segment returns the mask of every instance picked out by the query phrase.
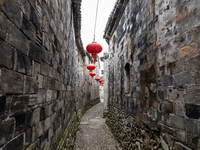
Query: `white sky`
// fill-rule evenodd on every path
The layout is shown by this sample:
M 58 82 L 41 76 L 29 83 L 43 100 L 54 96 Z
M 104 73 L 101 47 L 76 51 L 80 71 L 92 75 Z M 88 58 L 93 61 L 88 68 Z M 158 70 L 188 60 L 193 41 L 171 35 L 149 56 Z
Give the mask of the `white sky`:
M 84 48 L 85 50 L 87 45 L 93 42 L 94 28 L 96 13 L 97 0 L 82 0 L 81 12 L 82 16 L 81 27 L 81 36 Z M 106 39 L 103 39 L 104 32 L 107 22 L 112 10 L 113 10 L 116 0 L 99 0 L 98 12 L 97 17 L 96 32 L 95 41 L 100 44 L 103 48 L 102 52 L 99 54 L 97 55 L 102 56 L 105 51 L 108 51 L 108 45 L 105 40 Z

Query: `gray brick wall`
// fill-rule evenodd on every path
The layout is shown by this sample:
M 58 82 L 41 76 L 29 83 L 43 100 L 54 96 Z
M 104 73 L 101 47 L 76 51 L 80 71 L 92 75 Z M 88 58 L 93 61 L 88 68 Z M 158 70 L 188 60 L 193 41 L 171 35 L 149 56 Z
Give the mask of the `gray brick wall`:
M 85 93 L 84 89 L 89 81 L 85 81 L 85 77 L 89 78 L 85 69 L 86 64 L 85 59 L 89 59 L 88 55 L 86 56 L 82 47 L 79 34 L 80 30 L 80 2 L 76 0 L 76 4 L 70 0 L 62 0 L 58 1 L 52 0 L 1 0 L 0 3 L 0 150 L 43 149 L 55 149 L 73 114 L 75 113 L 86 104 Z M 93 99 L 98 98 L 98 86 L 90 81 L 91 87 L 87 93 L 94 92 L 93 97 L 86 97 L 88 102 Z M 73 23 L 76 19 L 76 24 Z
M 199 122 L 200 113 L 199 96 L 199 66 L 200 62 L 199 55 L 199 30 L 200 2 L 197 0 L 151 0 L 147 1 L 127 0 L 121 1 L 119 0 L 112 12 L 107 24 L 104 37 L 108 43 L 110 56 L 107 62 L 109 70 L 107 74 L 109 77 L 108 83 L 109 91 L 108 90 L 109 97 L 108 102 L 109 110 L 109 118 L 108 122 L 124 148 L 134 148 L 139 146 L 135 142 L 139 142 L 141 148 L 151 148 L 151 143 L 146 143 L 140 142 L 138 138 L 144 140 L 144 137 L 157 141 L 156 135 L 158 136 L 160 143 L 159 147 L 162 148 L 168 145 L 168 148 L 181 149 L 199 149 Z M 131 139 L 129 139 L 129 134 L 130 130 L 145 130 L 149 135 L 141 135 L 145 132 L 140 132 Z M 127 79 L 125 66 L 130 63 L 130 86 L 126 82 Z M 130 95 L 125 91 L 130 87 Z M 130 118 L 137 120 L 135 124 Z M 157 135 L 150 134 L 153 130 Z M 165 138 L 166 135 L 171 138 Z M 154 124 L 154 128 L 150 127 Z

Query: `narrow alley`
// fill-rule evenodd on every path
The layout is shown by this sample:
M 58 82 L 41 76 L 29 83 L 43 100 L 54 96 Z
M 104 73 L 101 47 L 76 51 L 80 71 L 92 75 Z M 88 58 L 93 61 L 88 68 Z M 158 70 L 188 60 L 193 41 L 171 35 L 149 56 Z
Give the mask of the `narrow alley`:
M 105 122 L 106 120 L 107 119 L 103 118 L 103 108 L 104 103 L 102 102 L 89 109 L 89 110 L 84 114 L 81 120 L 80 125 L 78 129 L 76 142 L 75 145 L 75 150 L 121 150 L 118 143 L 114 138 L 109 128 L 106 124 Z

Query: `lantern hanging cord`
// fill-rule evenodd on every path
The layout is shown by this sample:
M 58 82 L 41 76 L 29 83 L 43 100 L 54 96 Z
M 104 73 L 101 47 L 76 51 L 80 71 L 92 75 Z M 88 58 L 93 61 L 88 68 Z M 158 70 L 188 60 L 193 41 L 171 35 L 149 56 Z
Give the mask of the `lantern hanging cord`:
M 96 15 L 95 20 L 94 31 L 94 35 L 93 42 L 95 42 L 95 38 L 96 26 L 97 20 L 98 8 L 99 0 L 97 0 Z

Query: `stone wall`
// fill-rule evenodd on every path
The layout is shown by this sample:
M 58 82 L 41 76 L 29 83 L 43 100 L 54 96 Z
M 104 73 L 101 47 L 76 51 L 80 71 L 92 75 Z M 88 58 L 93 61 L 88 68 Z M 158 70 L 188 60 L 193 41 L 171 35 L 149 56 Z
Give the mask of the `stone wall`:
M 200 149 L 200 113 L 199 92 L 200 84 L 199 82 L 200 78 L 199 74 L 200 54 L 199 36 L 200 28 L 200 4 L 199 0 L 129 0 L 118 0 L 112 12 L 107 24 L 104 36 L 109 45 L 109 58 L 107 62 L 109 70 L 107 75 L 109 78 L 107 83 L 109 88 L 108 94 L 109 94 L 108 104 L 109 110 L 107 121 L 123 148 L 143 148 L 150 149 L 155 147 L 157 149 L 161 148 L 166 149 Z
M 104 56 L 103 56 L 100 58 L 103 63 L 103 67 L 104 73 L 103 79 L 104 83 L 108 83 L 108 63 L 107 59 L 109 58 L 109 54 L 106 52 L 104 52 Z M 105 112 L 108 108 L 107 109 L 108 97 L 109 99 L 108 94 L 109 96 L 108 92 L 109 94 L 108 90 L 109 86 L 108 88 L 108 84 L 104 84 L 103 91 L 104 106 L 104 110 Z
M 56 149 L 60 139 L 63 137 L 63 133 L 70 125 L 70 121 L 72 117 L 80 111 L 91 99 L 86 98 L 86 93 L 91 93 L 92 87 L 86 92 L 85 91 L 88 81 L 84 81 L 87 76 L 85 73 L 85 61 L 88 57 L 83 49 L 80 34 L 80 9 L 81 1 L 61 0 L 0 0 L 0 150 L 45 149 Z M 94 90 L 97 92 L 96 97 L 98 96 L 97 86 Z

